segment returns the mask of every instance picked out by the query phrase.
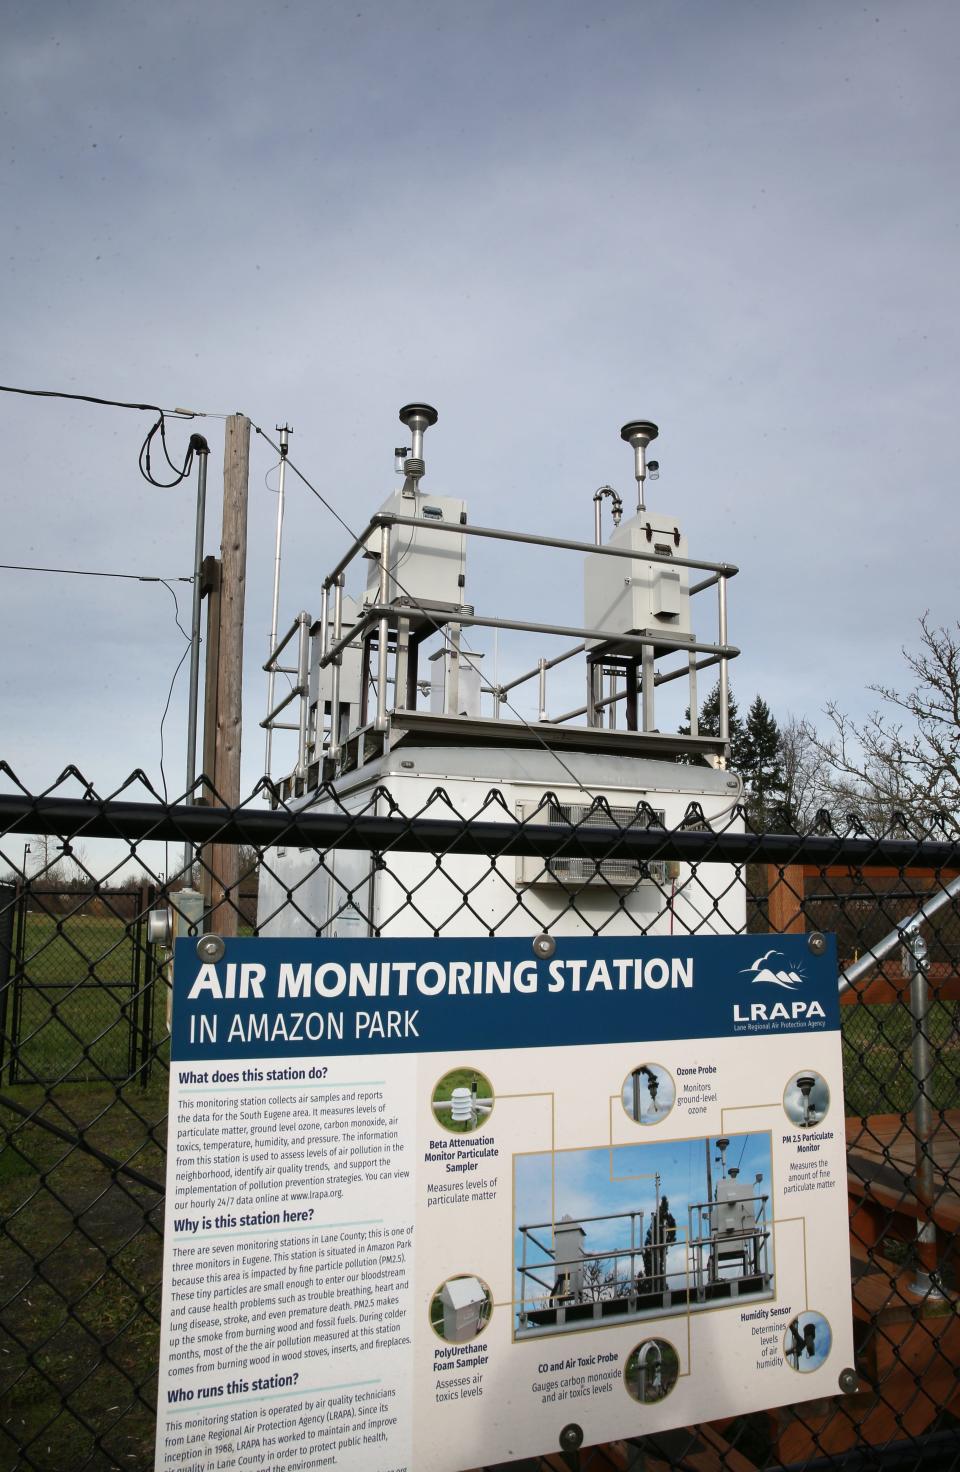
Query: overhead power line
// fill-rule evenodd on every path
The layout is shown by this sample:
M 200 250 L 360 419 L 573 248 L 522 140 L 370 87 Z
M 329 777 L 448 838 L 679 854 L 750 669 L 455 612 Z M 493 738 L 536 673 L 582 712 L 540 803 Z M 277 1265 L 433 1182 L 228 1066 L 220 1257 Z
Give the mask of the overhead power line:
M 159 413 L 165 412 L 157 405 L 149 403 L 122 401 L 92 395 L 53 390 L 32 389 L 16 386 L 0 385 L 0 392 L 4 392 L 36 397 L 65 399 L 92 403 L 104 406 Z
M 134 580 L 145 583 L 166 583 L 173 582 L 190 583 L 194 580 L 190 577 L 164 577 L 108 571 L 16 564 L 0 563 L 0 569 L 39 573 L 44 573 L 116 579 Z
M 202 417 L 225 419 L 230 415 L 207 411 L 201 411 L 179 407 L 169 410 L 163 410 L 160 405 L 144 402 L 122 401 L 100 396 L 55 390 L 33 389 L 17 386 L 0 385 L 1 392 L 37 397 L 55 398 L 93 403 L 101 406 L 123 408 L 139 411 L 153 412 L 183 419 Z
M 146 402 L 122 401 L 101 396 L 65 391 L 27 388 L 19 386 L 0 385 L 0 392 L 42 398 L 52 398 L 89 403 L 101 406 L 156 413 L 158 417 L 146 436 L 141 448 L 138 461 L 141 474 L 155 488 L 172 489 L 183 481 L 190 473 L 195 452 L 206 444 L 199 435 L 191 435 L 182 465 L 178 465 L 170 458 L 165 437 L 166 416 L 188 419 L 199 417 L 228 417 L 207 412 L 178 408 L 168 412 L 158 405 Z M 151 467 L 151 446 L 158 432 L 165 461 L 173 476 L 171 481 L 163 481 L 156 478 Z

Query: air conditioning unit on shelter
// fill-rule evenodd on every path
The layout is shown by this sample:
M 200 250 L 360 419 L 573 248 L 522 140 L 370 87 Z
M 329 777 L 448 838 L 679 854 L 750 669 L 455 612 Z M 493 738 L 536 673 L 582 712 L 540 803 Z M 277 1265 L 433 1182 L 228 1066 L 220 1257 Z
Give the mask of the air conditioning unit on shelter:
M 666 860 L 641 862 L 625 858 L 595 859 L 581 856 L 560 854 L 548 859 L 532 856 L 521 856 L 517 862 L 517 884 L 529 886 L 561 886 L 568 889 L 596 886 L 630 889 L 645 882 L 665 888 L 668 883 Z M 595 808 L 585 804 L 570 804 L 551 801 L 543 805 L 531 802 L 518 804 L 518 814 L 522 822 L 538 826 L 555 827 L 564 831 L 577 828 L 638 830 L 665 826 L 665 810 L 619 806 Z

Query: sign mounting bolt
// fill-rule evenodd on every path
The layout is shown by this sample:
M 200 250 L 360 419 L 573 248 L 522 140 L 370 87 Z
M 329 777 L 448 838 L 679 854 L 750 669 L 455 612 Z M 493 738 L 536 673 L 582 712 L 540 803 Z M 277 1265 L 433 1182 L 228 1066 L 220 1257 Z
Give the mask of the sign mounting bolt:
M 222 959 L 225 953 L 225 943 L 222 937 L 211 933 L 207 933 L 199 938 L 196 943 L 196 953 L 202 961 L 215 963 Z
M 560 1431 L 559 1442 L 562 1451 L 573 1451 L 578 1449 L 582 1446 L 584 1433 L 581 1427 L 575 1423 L 569 1423 Z
M 825 936 L 819 932 L 812 932 L 808 938 L 808 948 L 813 955 L 819 956 L 825 953 L 827 944 Z
M 859 1383 L 857 1373 L 853 1368 L 844 1368 L 839 1375 L 839 1387 L 842 1392 L 846 1394 L 853 1394 L 857 1392 L 859 1388 Z
M 539 935 L 533 940 L 532 947 L 534 954 L 539 958 L 544 959 L 548 959 L 553 956 L 556 950 L 556 942 L 554 938 L 545 932 Z

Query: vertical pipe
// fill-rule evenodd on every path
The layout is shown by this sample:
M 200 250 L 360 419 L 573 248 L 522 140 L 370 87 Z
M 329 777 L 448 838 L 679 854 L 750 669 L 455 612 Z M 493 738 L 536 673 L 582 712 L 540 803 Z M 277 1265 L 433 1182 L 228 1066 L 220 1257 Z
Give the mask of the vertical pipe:
M 527 1230 L 521 1229 L 522 1251 L 520 1278 L 520 1319 L 521 1325 L 525 1325 L 526 1321 L 525 1307 L 526 1289 L 527 1238 Z
M 319 758 L 324 750 L 324 681 L 327 677 L 321 667 L 317 670 L 317 728 L 314 733 L 314 747 Z M 327 622 L 330 617 L 330 590 L 325 582 L 320 591 L 320 651 L 317 659 L 322 659 L 330 646 L 330 632 L 327 628 Z M 333 670 L 330 670 L 330 679 L 333 684 Z
M 493 698 L 493 717 L 496 721 L 500 719 L 502 699 L 500 694 L 499 677 L 499 630 L 493 629 L 493 675 L 492 684 L 494 693 Z
M 601 501 L 598 493 L 594 498 L 594 539 L 597 546 L 601 545 L 602 539 L 601 514 Z
M 694 1226 L 694 1217 L 700 1215 L 699 1207 L 688 1205 L 688 1215 L 687 1238 L 689 1249 L 693 1255 L 694 1295 L 697 1302 L 701 1301 L 702 1254 L 701 1229 Z
M 654 660 L 654 650 L 652 644 L 645 644 L 642 649 L 642 728 L 645 733 L 654 730 L 654 685 L 655 681 Z
M 609 672 L 608 677 L 608 693 L 611 698 L 611 702 L 608 707 L 608 717 L 607 724 L 609 729 L 615 729 L 617 724 L 616 707 L 614 699 L 617 693 L 617 672 L 616 667 L 612 667 Z
M 587 724 L 592 727 L 597 724 L 597 666 L 588 660 L 587 667 Z
M 325 657 L 329 644 L 328 620 L 329 616 L 329 590 L 325 585 L 321 592 L 320 625 L 320 646 L 319 653 L 321 658 Z
M 638 687 L 639 683 L 638 662 L 636 658 L 632 658 L 627 665 L 625 671 L 625 730 L 637 732 L 638 726 L 637 710 L 638 706 Z
M 310 618 L 308 613 L 302 611 L 298 616 L 299 627 L 298 650 L 298 686 L 300 690 L 297 777 L 303 779 L 307 775 L 307 731 L 309 708 L 309 634 Z
M 276 524 L 272 616 L 268 652 L 271 662 L 277 640 L 278 628 L 282 539 L 285 493 L 285 474 L 290 428 L 286 425 L 277 427 L 280 435 L 280 458 L 278 485 L 277 519 Z M 268 726 L 265 735 L 265 751 L 264 772 L 268 779 L 271 775 L 272 743 L 272 727 Z M 273 709 L 275 692 L 276 668 L 271 667 L 268 673 L 267 712 L 268 718 Z
M 917 1243 L 918 1271 L 912 1287 L 914 1292 L 939 1298 L 936 1227 L 932 1214 L 934 1199 L 934 1165 L 932 1153 L 934 1130 L 931 1094 L 933 1075 L 928 1027 L 929 1023 L 930 997 L 927 974 L 928 952 L 926 939 L 915 932 L 908 939 L 903 952 L 904 968 L 910 977 L 910 1002 L 913 1032 L 912 1058 L 915 1092 L 913 1123 L 915 1154 L 914 1188 L 920 1210 L 917 1220 Z
M 387 730 L 387 679 L 388 657 L 388 620 L 385 614 L 379 620 L 378 637 L 377 710 L 375 728 L 380 732 Z M 378 601 L 382 606 L 387 604 L 389 596 L 388 587 L 389 571 L 390 526 L 382 526 L 380 536 L 380 559 Z
M 713 1200 L 712 1167 L 710 1137 L 705 1138 L 706 1171 L 707 1200 L 712 1208 Z M 712 1218 L 708 1217 L 708 1224 Z
M 326 676 L 324 671 L 318 667 L 316 716 L 315 720 L 314 747 L 319 760 L 323 753 L 324 739 L 325 701 L 323 694 L 323 684 Z M 318 660 L 322 660 L 325 656 L 328 646 L 329 590 L 325 584 L 321 589 L 320 626 Z
M 766 1227 L 766 1202 L 764 1201 L 762 1205 L 762 1221 L 764 1230 L 763 1235 L 763 1259 L 764 1275 L 769 1279 L 770 1273 L 770 1234 Z
M 331 728 L 329 748 L 329 754 L 332 759 L 338 758 L 340 748 L 340 684 L 342 653 L 337 653 L 331 667 Z M 342 573 L 336 580 L 334 596 L 334 616 L 333 639 L 335 644 L 342 635 L 342 600 L 344 577 Z
M 699 718 L 697 676 L 697 666 L 696 655 L 692 653 L 688 656 L 689 664 L 689 701 L 690 723 L 690 734 L 696 737 L 699 733 Z
M 192 790 L 196 775 L 196 753 L 198 706 L 202 573 L 208 450 L 205 439 L 202 449 L 197 445 L 198 474 L 192 606 L 186 777 L 187 803 L 193 803 Z
M 546 672 L 547 662 L 545 658 L 540 658 L 538 662 L 539 668 L 539 721 L 543 723 L 547 720 L 546 701 Z
M 728 663 L 727 658 L 721 658 L 719 666 L 719 734 L 721 741 L 725 743 L 725 749 L 720 761 L 721 770 L 727 767 L 729 756 L 729 696 Z M 722 645 L 726 645 L 728 641 L 727 614 L 727 581 L 722 572 L 717 582 L 718 594 L 718 642 Z
M 456 715 L 460 713 L 460 688 L 461 644 L 462 630 L 460 624 L 450 623 L 448 633 L 449 647 L 444 656 L 445 667 L 444 688 L 444 714 Z
M 202 573 L 207 471 L 209 449 L 205 439 L 198 435 L 191 438 L 198 462 L 197 491 L 191 632 L 186 773 L 186 802 L 191 805 L 194 801 L 193 790 L 196 778 L 196 759 L 199 677 Z M 183 868 L 189 882 L 192 865 L 192 844 L 187 840 L 183 850 Z

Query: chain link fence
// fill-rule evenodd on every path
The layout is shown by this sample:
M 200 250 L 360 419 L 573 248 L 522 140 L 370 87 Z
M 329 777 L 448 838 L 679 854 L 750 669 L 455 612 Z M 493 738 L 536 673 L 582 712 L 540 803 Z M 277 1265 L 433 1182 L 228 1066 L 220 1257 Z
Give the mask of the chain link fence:
M 765 1472 L 778 1468 L 960 1468 L 960 1337 L 955 1290 L 960 1230 L 960 846 L 904 827 L 873 837 L 853 822 L 807 834 L 753 832 L 739 809 L 711 828 L 695 804 L 670 832 L 655 809 L 569 808 L 548 793 L 517 816 L 496 791 L 480 796 L 467 817 L 438 786 L 417 811 L 403 812 L 386 790 L 368 791 L 349 807 L 327 790 L 299 812 L 258 791 L 241 809 L 224 809 L 207 788 L 195 806 L 165 804 L 138 773 L 118 792 L 102 798 L 75 772 L 45 794 L 30 794 L 7 767 L 0 796 L 0 1108 L 5 1140 L 0 1165 L 0 1466 L 12 1469 L 148 1469 L 153 1463 L 164 1199 L 168 981 L 167 954 L 149 942 L 145 916 L 157 904 L 181 905 L 185 887 L 199 891 L 203 927 L 240 935 L 534 935 L 546 926 L 569 935 L 834 931 L 851 984 L 842 997 L 850 1233 L 858 1388 L 838 1397 L 593 1448 L 552 1450 L 513 1467 Z

